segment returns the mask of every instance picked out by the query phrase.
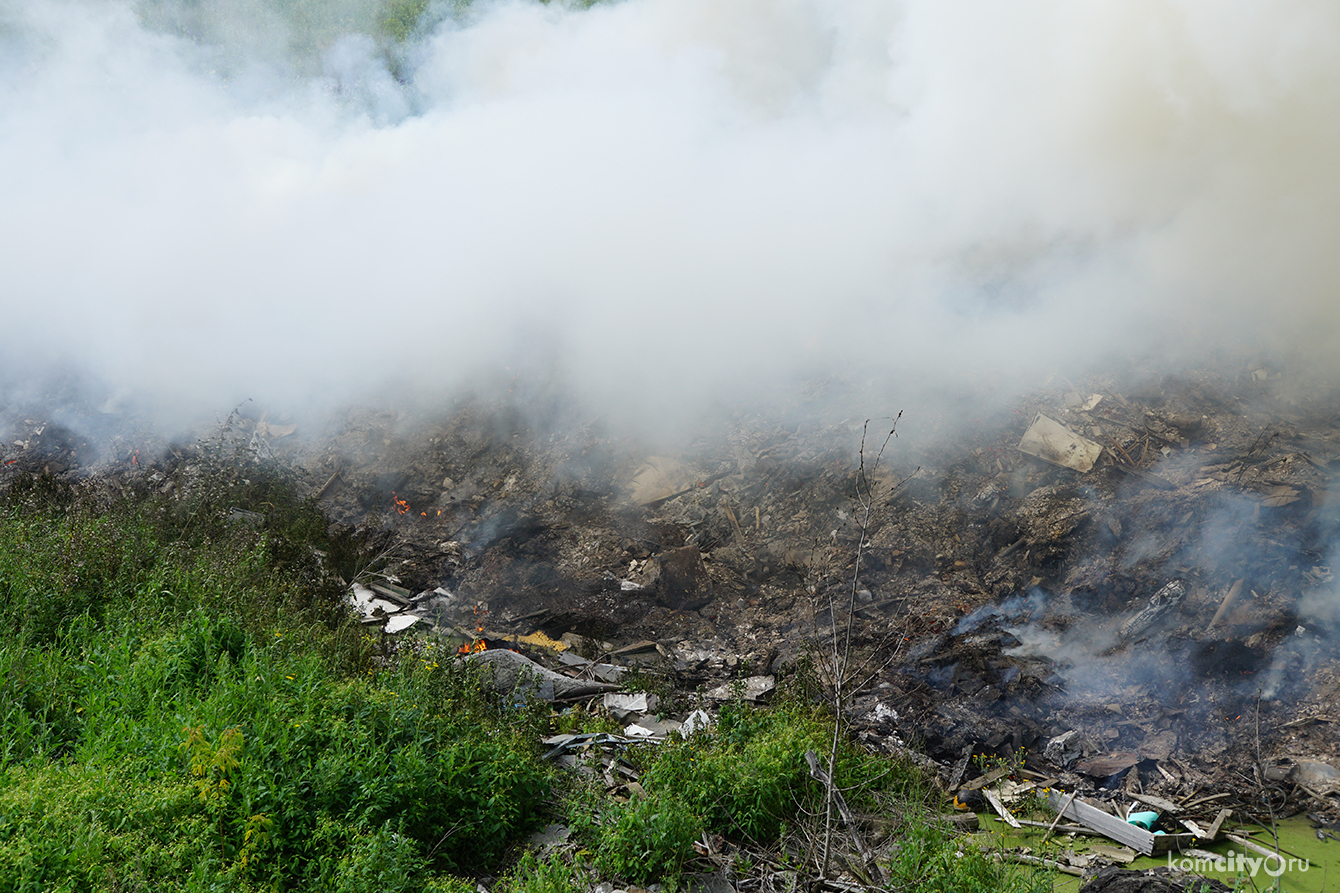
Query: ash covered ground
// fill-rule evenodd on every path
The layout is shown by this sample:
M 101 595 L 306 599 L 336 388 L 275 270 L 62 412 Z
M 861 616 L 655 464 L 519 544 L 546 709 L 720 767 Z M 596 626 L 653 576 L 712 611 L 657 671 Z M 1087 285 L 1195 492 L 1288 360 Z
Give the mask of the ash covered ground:
M 966 755 L 1026 753 L 1031 765 L 1072 785 L 1120 787 L 1149 795 L 1232 791 L 1242 812 L 1331 808 L 1337 783 L 1322 767 L 1340 762 L 1336 715 L 1340 598 L 1332 569 L 1340 512 L 1328 488 L 1340 462 L 1340 390 L 1256 363 L 1202 375 L 1061 379 L 1000 411 L 964 418 L 964 403 L 895 420 L 839 410 L 871 401 L 872 388 L 839 379 L 812 382 L 779 411 L 729 411 L 672 450 L 611 433 L 605 419 L 584 416 L 542 385 L 462 399 L 438 411 L 350 408 L 321 430 L 248 403 L 196 438 L 173 441 L 66 392 L 63 402 L 8 402 L 0 485 L 26 471 L 170 493 L 188 486 L 202 451 L 227 440 L 249 461 L 274 461 L 291 470 L 337 528 L 363 534 L 379 557 L 376 572 L 412 593 L 439 592 L 443 622 L 497 634 L 576 634 L 600 650 L 654 641 L 649 667 L 686 693 L 739 676 L 784 672 L 809 655 L 822 668 L 835 640 L 850 639 L 859 668 L 848 707 L 855 732 L 873 747 L 920 747 L 947 772 Z M 1103 448 L 1087 473 L 1044 461 L 1018 449 L 1022 436 L 1040 414 Z

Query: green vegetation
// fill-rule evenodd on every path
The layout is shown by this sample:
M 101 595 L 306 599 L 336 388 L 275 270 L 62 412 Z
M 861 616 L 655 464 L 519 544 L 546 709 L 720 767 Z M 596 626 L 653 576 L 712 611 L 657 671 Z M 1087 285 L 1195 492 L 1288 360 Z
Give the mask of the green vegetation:
M 629 755 L 641 763 L 643 792 L 622 803 L 541 761 L 539 739 L 554 727 L 607 725 L 607 717 L 576 711 L 559 718 L 543 706 L 520 709 L 492 696 L 477 673 L 428 646 L 389 657 L 348 616 L 341 603 L 344 582 L 364 568 L 357 544 L 328 538 L 325 523 L 278 469 L 217 446 L 163 471 L 176 486 L 141 489 L 127 482 L 71 485 L 40 476 L 10 480 L 0 505 L 0 890 L 205 890 L 470 891 L 472 875 L 498 875 L 503 892 L 578 893 L 599 878 L 645 883 L 676 880 L 694 860 L 693 842 L 705 832 L 724 836 L 793 868 L 806 868 L 793 843 L 816 826 L 824 789 L 809 777 L 803 754 L 831 742 L 831 716 L 797 689 L 770 711 L 728 704 L 713 731 Z M 892 830 L 902 844 L 888 870 L 899 888 L 996 890 L 1019 881 L 962 844 L 930 816 L 923 781 L 914 769 L 844 745 L 837 762 L 837 780 L 856 809 L 898 817 Z M 570 825 L 575 845 L 544 859 L 523 852 L 524 835 L 548 820 Z
M 532 716 L 500 709 L 463 668 L 428 651 L 386 669 L 373 667 L 373 650 L 339 609 L 325 556 L 311 547 L 314 532 L 324 530 L 300 504 L 282 499 L 259 467 L 238 487 L 221 478 L 177 505 L 147 498 L 105 502 L 36 478 L 11 488 L 0 524 L 0 606 L 5 624 L 0 653 L 0 720 L 0 889 L 94 889 L 144 885 L 159 889 L 366 889 L 363 880 L 418 890 L 435 872 L 486 870 L 531 825 L 549 790 L 550 773 L 534 758 Z M 270 513 L 260 527 L 223 520 L 238 503 Z
M 692 857 L 692 843 L 706 832 L 736 841 L 756 852 L 780 854 L 776 869 L 807 868 L 820 835 L 824 789 L 808 775 L 805 752 L 824 753 L 832 738 L 830 714 L 800 697 L 801 690 L 792 690 L 773 709 L 755 709 L 740 701 L 723 706 L 715 728 L 688 741 L 668 742 L 653 750 L 641 780 L 646 794 L 604 809 L 603 822 L 589 830 L 596 845 L 594 863 L 603 873 L 644 883 L 677 878 Z M 1028 889 L 1042 880 L 1007 871 L 964 843 L 934 811 L 935 794 L 913 764 L 876 756 L 849 743 L 838 754 L 835 779 L 852 809 L 883 819 L 898 842 L 897 855 L 884 867 L 891 889 L 970 890 Z M 580 826 L 582 812 L 569 817 L 569 822 Z
M 380 11 L 380 32 L 395 43 L 404 43 L 413 36 L 428 5 L 428 0 L 386 0 Z

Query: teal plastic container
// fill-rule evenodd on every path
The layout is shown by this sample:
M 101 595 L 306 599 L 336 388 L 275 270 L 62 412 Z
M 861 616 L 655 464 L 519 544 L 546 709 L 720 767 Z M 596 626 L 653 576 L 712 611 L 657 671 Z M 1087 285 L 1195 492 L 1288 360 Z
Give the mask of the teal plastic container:
M 1144 811 L 1130 814 L 1127 819 L 1127 822 L 1147 830 L 1152 830 L 1153 826 L 1157 823 L 1160 817 L 1159 813 L 1151 811 Z

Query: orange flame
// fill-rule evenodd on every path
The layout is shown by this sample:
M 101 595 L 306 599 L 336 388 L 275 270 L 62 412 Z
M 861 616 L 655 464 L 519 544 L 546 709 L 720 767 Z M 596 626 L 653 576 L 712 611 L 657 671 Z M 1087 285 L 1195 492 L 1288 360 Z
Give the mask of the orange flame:
M 487 607 L 481 604 L 476 604 L 472 609 L 476 627 L 475 631 L 476 637 L 471 644 L 462 644 L 459 648 L 457 653 L 463 655 L 480 652 L 487 649 L 487 644 L 484 638 L 484 621 L 489 613 Z
M 410 507 L 407 501 L 398 497 L 394 491 L 392 493 L 394 505 L 395 503 L 397 514 L 404 515 L 410 511 Z

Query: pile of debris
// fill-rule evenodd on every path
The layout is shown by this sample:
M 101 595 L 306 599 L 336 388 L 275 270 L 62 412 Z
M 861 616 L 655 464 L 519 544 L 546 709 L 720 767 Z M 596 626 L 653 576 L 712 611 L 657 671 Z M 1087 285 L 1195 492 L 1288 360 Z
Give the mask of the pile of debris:
M 642 455 L 590 425 L 559 427 L 540 435 L 529 416 L 473 405 L 410 431 L 386 415 L 351 414 L 345 430 L 305 457 L 330 515 L 390 537 L 388 571 L 426 591 L 450 592 L 511 633 L 574 634 L 617 642 L 654 641 L 684 685 L 719 684 L 747 667 L 767 673 L 846 632 L 880 669 L 851 704 L 858 725 L 879 706 L 904 718 L 888 734 L 923 741 L 933 757 L 951 763 L 967 745 L 981 753 L 1038 752 L 1057 735 L 1081 728 L 1080 767 L 1149 773 L 1149 760 L 1181 779 L 1208 779 L 1250 770 L 1259 736 L 1266 757 L 1335 760 L 1340 753 L 1328 715 L 1340 682 L 1334 646 L 1330 554 L 1340 517 L 1326 494 L 1340 457 L 1340 406 L 1329 392 L 1306 406 L 1274 394 L 1272 373 L 1251 370 L 1237 379 L 1169 380 L 1124 393 L 1109 381 L 1041 395 L 951 437 L 917 438 L 904 429 L 881 450 L 862 423 L 798 409 L 787 422 L 742 415 L 722 438 L 691 443 L 675 456 Z
M 1302 859 L 1279 849 L 1278 840 L 1267 846 L 1250 839 L 1253 830 L 1229 825 L 1236 810 L 1223 804 L 1251 802 L 1233 790 L 1208 795 L 1194 789 L 1173 800 L 1134 791 L 1091 791 L 1091 797 L 1082 797 L 1077 789 L 1063 794 L 1058 777 L 1031 770 L 1020 762 L 997 761 L 995 767 L 966 782 L 957 779 L 968 763 L 966 753 L 949 780 L 954 805 L 963 810 L 988 810 L 1013 829 L 1044 829 L 1035 846 L 1040 850 L 1051 839 L 1083 837 L 1108 841 L 1085 847 L 1083 853 L 1070 848 L 1043 857 L 1035 855 L 1032 846 L 1004 851 L 1004 859 L 1038 865 L 1078 876 L 1090 875 L 1099 867 L 1131 864 L 1137 857 L 1169 855 L 1221 865 L 1230 872 L 1236 869 L 1224 865 L 1235 856 L 1213 853 L 1203 848 L 1227 840 L 1241 847 L 1246 859 L 1268 860 L 1275 876 Z M 1043 802 L 1055 815 L 1049 822 L 1018 818 L 1012 808 L 1031 809 Z M 1337 771 L 1322 764 L 1308 767 L 1306 771 L 1332 775 Z

